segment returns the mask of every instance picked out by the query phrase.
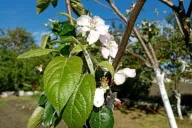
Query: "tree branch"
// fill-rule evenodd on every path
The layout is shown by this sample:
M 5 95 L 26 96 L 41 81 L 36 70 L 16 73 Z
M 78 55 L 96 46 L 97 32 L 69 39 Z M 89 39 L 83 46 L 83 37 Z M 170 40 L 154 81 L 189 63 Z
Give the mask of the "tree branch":
M 177 15 L 175 11 L 174 10 L 174 14 L 176 21 L 176 22 L 183 37 L 184 36 L 185 36 L 183 31 L 182 26 Z
M 131 34 L 132 30 L 134 26 L 134 24 L 143 6 L 146 1 L 147 0 L 139 0 L 136 5 L 133 11 L 133 13 L 132 13 L 128 22 L 127 21 L 126 17 L 125 19 L 124 17 L 113 3 L 112 0 L 108 0 L 111 6 L 116 13 L 118 13 L 118 14 L 122 19 L 127 22 L 127 24 L 126 31 L 125 29 L 124 35 L 122 39 L 121 43 L 119 47 L 119 49 L 115 58 L 113 65 L 114 69 L 116 69 L 117 68 L 122 56 L 123 56 L 124 53 L 128 43 L 128 40 Z
M 149 51 L 149 50 L 146 45 L 138 31 L 136 29 L 135 33 L 139 40 L 146 53 L 146 54 L 150 61 L 153 66 L 155 65 L 155 61 L 154 61 L 152 56 Z
M 189 8 L 188 6 L 187 17 L 189 17 L 191 16 L 192 8 L 192 0 L 190 2 Z
M 71 7 L 70 5 L 70 1 L 68 0 L 64 1 L 66 2 L 66 6 L 69 17 L 73 17 L 72 16 Z M 73 20 L 70 18 L 69 19 L 69 20 L 72 26 L 73 24 L 74 26 Z
M 118 9 L 115 5 L 112 0 L 108 0 L 109 3 L 115 13 L 127 24 L 127 19 Z
M 178 7 L 171 2 L 172 1 L 166 0 L 158 0 L 160 1 L 168 6 L 177 12 L 178 11 Z

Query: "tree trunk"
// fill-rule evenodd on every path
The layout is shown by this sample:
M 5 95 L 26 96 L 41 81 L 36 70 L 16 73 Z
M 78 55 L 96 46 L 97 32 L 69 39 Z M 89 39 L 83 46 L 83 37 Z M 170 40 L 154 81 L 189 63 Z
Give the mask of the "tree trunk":
M 169 121 L 170 125 L 171 128 L 177 128 L 177 126 L 175 118 L 170 104 L 169 100 L 164 84 L 164 73 L 161 74 L 160 70 L 159 68 L 155 68 L 155 70 L 154 68 L 155 74 L 157 81 L 158 86 L 159 86 L 161 97 L 162 98 L 165 109 L 168 116 Z
M 177 112 L 179 116 L 180 119 L 183 120 L 182 112 L 181 111 L 181 95 L 176 89 L 175 92 L 175 96 L 177 100 Z
M 191 121 L 192 119 L 192 112 L 189 118 Z

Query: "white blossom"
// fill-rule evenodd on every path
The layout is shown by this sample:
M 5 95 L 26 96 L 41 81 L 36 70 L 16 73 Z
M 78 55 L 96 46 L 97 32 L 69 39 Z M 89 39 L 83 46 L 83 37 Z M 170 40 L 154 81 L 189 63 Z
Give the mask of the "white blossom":
M 98 16 L 94 16 L 93 19 L 87 15 L 83 15 L 77 19 L 77 23 L 78 27 L 76 31 L 78 33 L 76 34 L 83 33 L 85 35 L 86 32 L 89 32 L 87 39 L 87 41 L 90 43 L 88 44 L 92 44 L 94 43 L 99 39 L 100 35 L 104 35 L 108 33 L 109 26 L 107 25 L 105 25 L 105 21 L 99 17 Z
M 99 107 L 101 107 L 104 103 L 104 96 L 105 90 L 102 88 L 96 88 L 94 99 L 94 106 Z
M 118 44 L 114 41 L 114 37 L 108 33 L 109 34 L 103 35 L 101 35 L 100 38 L 99 38 L 102 43 L 103 46 L 101 48 L 101 52 L 104 58 L 107 59 L 110 57 L 115 58 L 116 55 L 118 50 Z
M 116 73 L 115 73 L 114 77 L 114 81 L 116 85 L 120 85 L 124 83 L 127 77 L 134 78 L 136 76 L 136 72 L 135 69 L 125 68 L 121 70 L 120 70 Z

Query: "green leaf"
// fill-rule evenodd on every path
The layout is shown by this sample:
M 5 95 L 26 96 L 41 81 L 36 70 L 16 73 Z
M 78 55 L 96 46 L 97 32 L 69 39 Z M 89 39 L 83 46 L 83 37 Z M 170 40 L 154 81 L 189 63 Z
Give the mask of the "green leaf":
M 47 102 L 45 106 L 43 117 L 43 123 L 45 126 L 49 126 L 52 125 L 53 121 L 52 123 L 52 119 L 54 116 L 54 109 L 50 102 Z
M 58 14 L 64 16 L 73 20 L 75 21 L 77 20 L 72 17 L 67 13 L 63 12 L 59 12 Z
M 75 27 L 73 25 L 69 24 L 65 24 L 62 30 L 59 34 L 59 36 L 70 36 L 70 34 L 67 34 L 73 31 L 75 31 Z
M 85 50 L 88 46 L 89 45 L 83 45 L 79 44 L 77 45 L 72 49 L 71 53 L 73 54 L 74 53 L 78 53 L 82 51 L 83 51 L 82 46 Z
M 40 106 L 45 105 L 46 101 L 47 103 L 47 98 L 45 94 L 42 94 L 40 97 L 39 102 L 38 100 L 38 105 L 42 105 Z
M 43 115 L 44 109 L 45 108 L 43 108 L 39 106 L 38 106 L 33 113 L 28 122 L 27 127 L 28 128 L 39 128 L 42 122 Z
M 69 49 L 70 51 L 70 45 L 67 45 L 61 49 L 60 52 L 63 56 L 69 56 L 70 52 Z
M 94 75 L 95 73 L 93 63 L 90 56 L 88 52 L 85 48 L 82 47 L 84 55 L 85 58 L 88 66 L 91 74 Z
M 63 36 L 62 35 L 61 40 L 55 40 L 50 43 L 64 43 L 75 42 L 74 37 L 72 36 Z
M 52 0 L 36 0 L 36 10 L 37 14 L 38 14 L 44 11 L 49 5 L 51 1 Z
M 51 0 L 51 2 L 54 8 L 57 6 L 58 0 Z
M 51 49 L 34 49 L 36 50 L 32 50 L 24 53 L 18 56 L 17 59 L 21 59 L 26 58 L 36 57 L 46 55 L 52 52 L 59 52 L 57 50 Z
M 81 75 L 82 67 L 83 63 L 81 58 L 79 57 L 74 56 L 74 57 L 67 58 L 61 57 L 57 57 L 55 58 L 49 63 L 44 72 L 44 84 L 45 94 L 47 95 L 48 101 L 52 104 L 58 115 L 59 115 L 61 111 L 68 101 L 77 85 L 79 81 Z
M 99 63 L 98 66 L 103 67 L 105 67 L 111 74 L 113 78 L 114 75 L 114 69 L 112 65 L 107 61 L 103 61 Z
M 89 121 L 91 128 L 113 128 L 114 124 L 113 112 L 112 111 L 108 106 L 103 106 L 102 108 L 98 108 L 93 110 L 91 114 L 90 121 Z
M 80 16 L 85 14 L 85 10 L 83 6 L 83 5 L 80 0 L 70 0 L 71 6 L 74 13 L 78 16 Z
M 66 106 L 64 110 L 63 117 L 64 121 L 66 122 L 69 127 L 74 128 L 79 128 L 83 126 L 88 118 L 91 112 L 93 105 L 93 100 L 95 91 L 96 83 L 94 78 L 92 74 L 91 76 L 90 74 L 88 75 L 82 75 L 81 80 L 77 87 L 76 87 L 74 92 Z
M 46 48 L 47 43 L 49 43 L 51 39 L 50 36 L 50 34 L 45 34 L 47 35 L 43 35 L 43 37 L 41 39 L 41 48 L 44 49 Z

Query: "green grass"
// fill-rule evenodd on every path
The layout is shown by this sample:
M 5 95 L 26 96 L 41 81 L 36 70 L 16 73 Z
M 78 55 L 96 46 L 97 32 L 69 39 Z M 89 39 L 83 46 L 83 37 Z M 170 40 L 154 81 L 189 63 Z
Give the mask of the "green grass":
M 11 97 L 3 99 L 0 99 L 0 120 L 1 128 L 26 128 L 27 122 L 36 106 L 38 101 L 38 97 L 36 96 L 34 97 Z M 169 123 L 167 117 L 162 108 L 160 109 L 158 113 L 145 113 L 148 111 L 132 108 L 128 110 L 123 108 L 120 108 L 120 109 L 112 111 L 114 112 L 115 124 L 114 128 L 169 128 Z M 177 119 L 178 128 L 192 128 L 192 121 L 185 117 L 187 119 L 181 120 Z M 60 128 L 64 127 L 63 123 L 58 127 Z M 24 108 L 22 107 L 25 106 Z

